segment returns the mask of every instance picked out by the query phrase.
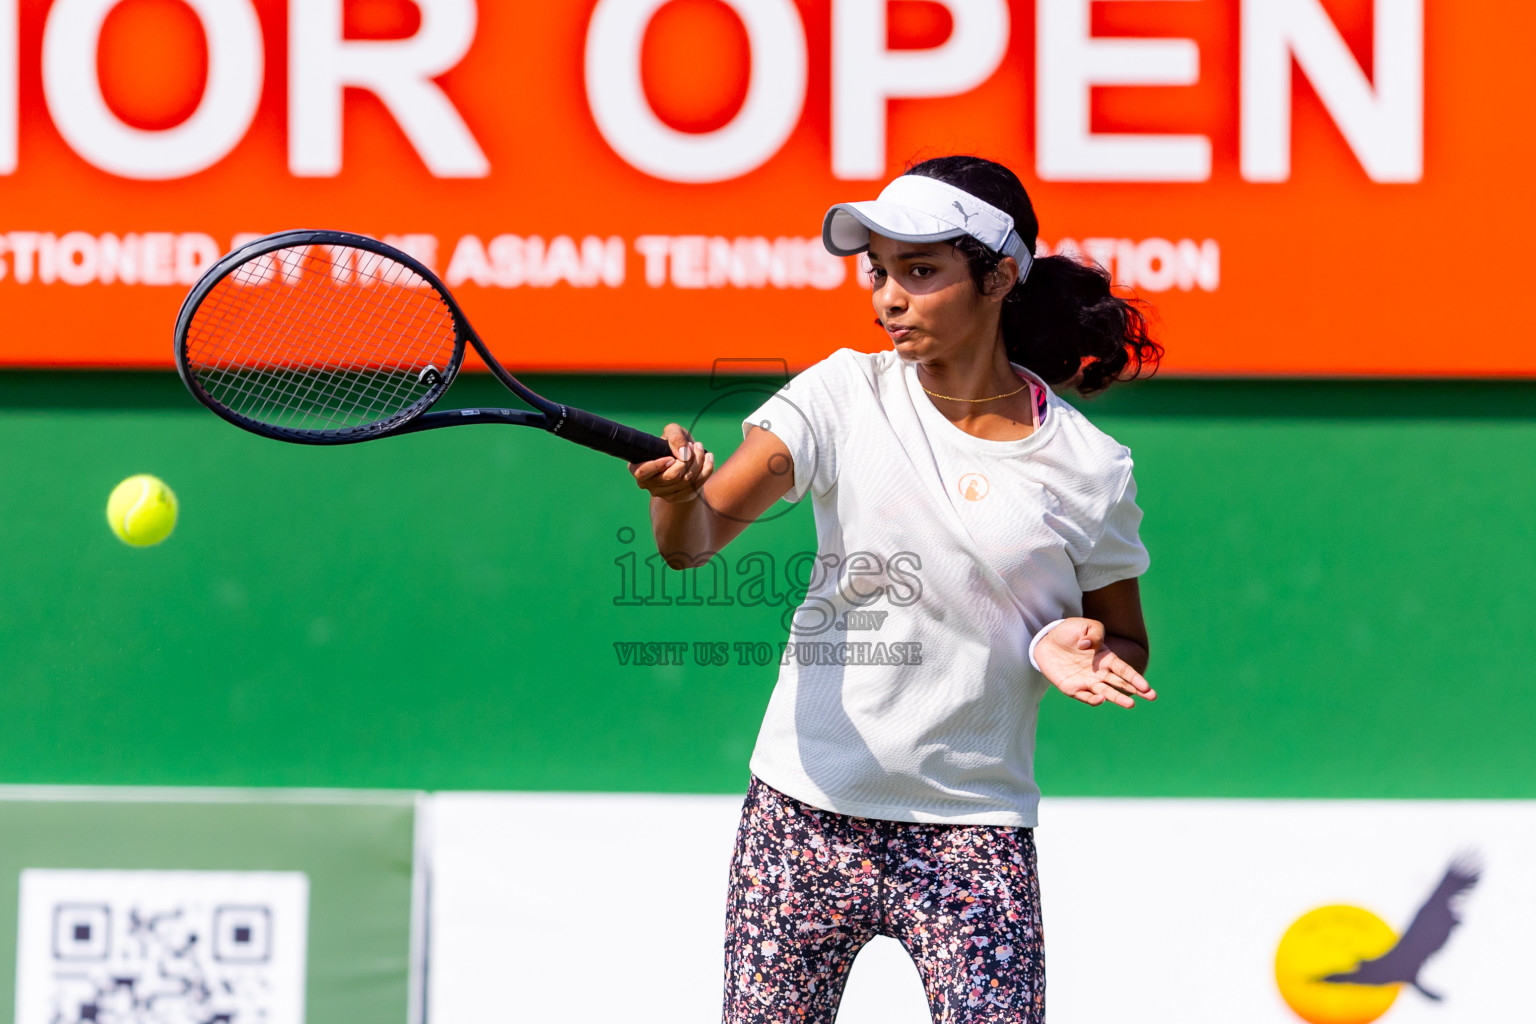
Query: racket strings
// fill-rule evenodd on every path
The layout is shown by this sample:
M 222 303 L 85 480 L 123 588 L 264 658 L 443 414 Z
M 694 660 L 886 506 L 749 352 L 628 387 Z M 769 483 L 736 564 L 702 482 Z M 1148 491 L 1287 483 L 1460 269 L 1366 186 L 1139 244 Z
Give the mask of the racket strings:
M 255 393 L 234 411 L 252 418 L 258 404 L 265 411 L 265 403 L 275 403 L 281 408 L 292 408 L 301 403 L 307 403 L 309 420 L 288 425 L 302 429 L 317 427 L 345 427 L 354 425 L 348 411 L 359 410 L 370 420 L 389 413 L 387 403 L 366 401 L 370 396 L 358 384 L 365 380 L 364 368 L 349 360 L 349 356 L 322 337 L 319 356 L 335 363 L 341 376 L 304 374 L 294 375 L 265 375 Z M 267 350 L 260 354 L 264 362 L 274 351 L 292 352 L 296 344 L 293 328 L 313 319 L 335 316 L 335 308 L 317 308 L 312 294 L 299 311 L 300 316 L 286 318 L 281 331 L 273 331 Z M 360 321 L 358 328 L 364 331 L 373 325 Z
M 314 322 L 337 315 L 336 302 L 317 303 L 315 292 L 298 295 L 304 300 L 270 317 L 265 348 L 243 361 L 225 360 L 218 362 L 219 382 L 231 387 L 234 394 L 217 397 L 239 415 L 297 429 L 337 429 L 388 417 L 399 405 L 400 387 L 389 388 L 390 399 L 381 384 L 401 375 L 370 373 L 400 359 L 398 344 L 371 368 L 325 334 L 311 334 L 305 329 Z M 310 343 L 309 366 L 294 363 L 300 355 L 304 330 Z M 373 326 L 363 320 L 356 325 L 363 330 Z
M 186 365 L 211 400 L 239 417 L 286 431 L 321 433 L 385 427 L 434 397 L 451 376 L 458 348 L 453 316 L 437 291 L 407 266 L 378 253 L 339 245 L 280 249 L 244 263 L 213 287 L 195 312 L 186 337 Z
M 272 419 L 272 411 L 298 410 L 306 415 L 281 425 L 302 429 L 344 428 L 387 417 L 400 405 L 400 383 L 387 387 L 402 374 L 374 374 L 351 353 L 337 345 L 333 337 L 323 334 L 310 336 L 320 364 L 331 373 L 292 372 L 292 366 L 281 366 L 273 373 L 273 352 L 289 353 L 289 363 L 299 343 L 294 329 L 304 329 L 318 319 L 334 320 L 338 313 L 334 295 L 321 307 L 316 300 L 322 293 L 313 290 L 298 295 L 304 301 L 277 318 L 265 349 L 256 356 L 254 380 L 244 401 L 232 409 L 250 418 Z M 379 274 L 376 265 L 384 259 L 370 253 L 374 266 L 365 266 L 360 276 L 366 285 L 398 285 L 402 267 L 391 262 L 388 272 Z M 360 331 L 374 331 L 374 339 L 389 338 L 365 317 L 355 324 Z M 374 365 L 398 363 L 401 353 L 398 343 Z M 278 256 L 282 274 L 287 275 L 296 262 L 286 250 Z M 383 312 L 399 318 L 401 304 L 397 290 L 395 300 Z M 269 277 L 272 271 L 263 269 L 252 276 Z M 408 407 L 420 395 L 412 394 L 404 405 Z M 336 277 L 334 264 L 325 269 Z

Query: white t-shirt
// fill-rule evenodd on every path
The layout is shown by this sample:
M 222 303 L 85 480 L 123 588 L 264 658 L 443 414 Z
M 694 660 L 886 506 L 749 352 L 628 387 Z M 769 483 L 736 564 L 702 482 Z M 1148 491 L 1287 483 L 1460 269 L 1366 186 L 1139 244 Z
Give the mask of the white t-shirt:
M 1146 572 L 1130 453 L 1020 366 L 1014 368 L 1046 394 L 1045 421 L 1026 439 L 999 442 L 971 436 L 945 418 L 921 389 L 915 366 L 890 350 L 872 354 L 842 349 L 798 375 L 743 422 L 743 436 L 756 424 L 778 435 L 793 454 L 791 503 L 812 494 L 818 541 L 817 561 L 804 560 L 805 597 L 796 611 L 750 767 L 764 782 L 811 805 L 849 815 L 901 821 L 1035 826 L 1039 791 L 1032 777 L 1038 705 L 1049 683 L 1028 663 L 1027 646 L 1035 631 L 1054 619 L 1081 614 L 1081 594 Z

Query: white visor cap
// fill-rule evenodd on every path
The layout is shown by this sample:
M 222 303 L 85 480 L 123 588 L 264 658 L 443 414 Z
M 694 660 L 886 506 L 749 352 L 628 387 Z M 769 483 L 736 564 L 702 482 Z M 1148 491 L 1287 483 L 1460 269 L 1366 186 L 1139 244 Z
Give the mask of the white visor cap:
M 897 240 L 922 243 L 948 240 L 969 234 L 998 255 L 1014 257 L 1019 264 L 1021 280 L 1028 272 L 1033 257 L 1010 215 L 954 186 L 924 175 L 905 174 L 892 181 L 874 201 L 836 204 L 825 215 L 822 240 L 829 251 L 841 257 L 862 253 L 869 247 L 871 231 Z

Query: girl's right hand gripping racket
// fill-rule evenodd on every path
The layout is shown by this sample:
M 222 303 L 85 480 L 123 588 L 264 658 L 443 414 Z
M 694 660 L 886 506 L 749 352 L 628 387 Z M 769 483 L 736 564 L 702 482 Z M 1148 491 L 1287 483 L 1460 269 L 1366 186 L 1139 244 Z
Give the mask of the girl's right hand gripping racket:
M 182 380 L 197 399 L 232 424 L 270 438 L 305 444 L 344 444 L 441 427 L 477 423 L 502 423 L 537 427 L 629 462 L 644 462 L 673 454 L 664 439 L 542 397 L 521 383 L 487 350 L 440 279 L 412 256 L 365 236 L 330 231 L 293 231 L 261 237 L 218 261 L 196 284 L 181 307 L 175 334 L 175 361 Z M 499 381 L 537 411 L 480 408 L 429 413 L 458 375 L 468 341 Z

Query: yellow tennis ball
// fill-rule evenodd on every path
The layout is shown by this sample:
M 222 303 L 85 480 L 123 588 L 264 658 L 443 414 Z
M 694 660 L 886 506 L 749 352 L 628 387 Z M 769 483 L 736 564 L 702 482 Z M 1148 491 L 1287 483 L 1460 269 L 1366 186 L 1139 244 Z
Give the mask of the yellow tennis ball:
M 107 507 L 107 519 L 114 534 L 126 544 L 136 547 L 146 547 L 158 544 L 170 535 L 176 523 L 178 512 L 178 504 L 175 495 L 163 481 L 152 475 L 140 474 L 128 478 L 115 487 L 110 496 Z

